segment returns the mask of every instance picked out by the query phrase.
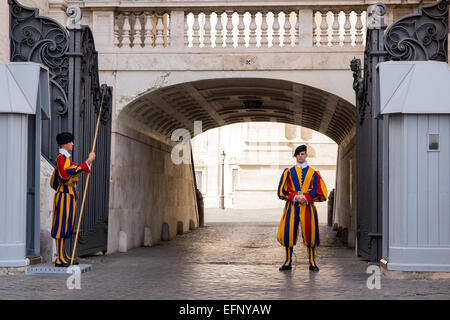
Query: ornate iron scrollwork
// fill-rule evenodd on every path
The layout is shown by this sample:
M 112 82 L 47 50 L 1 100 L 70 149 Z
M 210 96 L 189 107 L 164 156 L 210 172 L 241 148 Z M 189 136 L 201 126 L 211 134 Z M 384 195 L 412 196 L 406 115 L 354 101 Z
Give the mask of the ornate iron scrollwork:
M 102 102 L 103 102 L 102 106 L 101 119 L 102 124 L 105 125 L 110 121 L 111 116 L 112 96 L 112 87 L 105 85 L 107 84 L 102 84 L 100 89 L 100 93 L 103 98 Z
M 80 23 L 82 19 L 82 12 L 80 7 L 76 5 L 72 5 L 67 8 L 66 13 L 66 14 L 69 18 L 69 22 L 67 28 L 67 29 L 71 30 L 76 29 L 81 29 L 82 27 Z
M 79 75 L 79 83 L 75 84 L 74 94 L 78 97 L 80 104 L 77 127 L 80 133 L 83 133 L 82 139 L 92 142 L 95 135 L 96 125 L 98 117 L 100 116 L 100 125 L 97 138 L 97 161 L 106 165 L 96 168 L 97 175 L 92 182 L 94 185 L 90 191 L 91 197 L 98 199 L 104 199 L 106 192 L 103 188 L 109 184 L 109 157 L 111 121 L 112 88 L 105 85 L 100 86 L 99 80 L 98 61 L 98 54 L 95 48 L 94 38 L 91 29 L 85 25 L 80 28 L 74 29 L 70 31 L 71 36 L 77 41 L 74 46 L 79 52 L 75 58 L 78 63 L 78 67 L 75 72 Z M 108 201 L 99 200 L 88 204 L 80 233 L 79 240 L 80 244 L 87 245 L 91 237 L 107 222 L 109 205 Z M 85 145 L 80 155 L 81 158 L 86 158 L 90 150 L 91 145 Z M 81 181 L 84 181 L 85 177 L 80 177 Z
M 448 19 L 448 9 L 449 1 L 442 0 L 433 4 L 419 7 L 419 13 L 408 15 L 398 20 L 387 29 L 385 36 L 385 47 L 389 54 L 391 60 L 413 61 L 434 60 L 448 62 L 448 47 L 447 40 L 449 30 Z
M 68 108 L 68 90 L 69 60 L 66 54 L 69 48 L 69 36 L 65 29 L 57 22 L 50 18 L 38 16 L 39 9 L 29 8 L 21 5 L 15 0 L 8 0 L 10 7 L 10 60 L 14 62 L 31 61 L 42 64 L 49 68 L 50 80 L 52 88 L 52 98 L 55 103 L 57 113 L 61 115 L 66 113 Z
M 371 30 L 375 29 L 379 29 L 384 26 L 384 17 L 383 17 L 386 13 L 387 9 L 385 5 L 383 3 L 379 2 L 375 4 L 368 7 L 367 12 L 367 28 Z

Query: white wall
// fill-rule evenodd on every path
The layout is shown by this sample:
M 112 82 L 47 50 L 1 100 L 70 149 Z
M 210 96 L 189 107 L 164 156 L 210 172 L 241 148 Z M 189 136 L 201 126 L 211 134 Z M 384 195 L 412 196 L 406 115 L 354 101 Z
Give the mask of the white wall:
M 55 192 L 50 186 L 50 181 L 54 168 L 45 158 L 41 156 L 40 167 L 40 254 L 44 263 L 51 263 L 54 258 L 54 253 L 56 253 L 54 241 L 50 234 L 51 230 L 53 206 L 53 199 Z
M 350 247 L 355 247 L 356 235 L 356 198 L 357 194 L 356 175 L 356 140 L 355 131 L 352 131 L 338 148 L 336 179 L 336 186 L 334 200 L 333 227 L 339 231 L 343 238 L 342 240 Z
M 390 115 L 389 128 L 389 234 L 388 269 L 395 270 L 422 271 L 450 271 L 450 115 L 407 115 Z M 440 133 L 440 151 L 428 151 L 428 133 Z
M 119 247 L 128 249 L 143 246 L 144 242 L 145 228 L 151 228 L 152 244 L 161 241 L 162 223 L 169 223 L 170 239 L 177 234 L 177 221 L 183 222 L 183 232 L 189 231 L 190 219 L 198 226 L 197 210 L 193 182 L 192 166 L 186 164 L 176 165 L 171 161 L 171 153 L 172 147 L 135 131 L 129 127 L 123 126 L 119 122 L 115 124 L 116 130 L 112 135 L 111 168 L 110 205 L 108 231 L 108 254 L 118 251 Z M 121 244 L 119 234 L 126 235 L 126 242 Z

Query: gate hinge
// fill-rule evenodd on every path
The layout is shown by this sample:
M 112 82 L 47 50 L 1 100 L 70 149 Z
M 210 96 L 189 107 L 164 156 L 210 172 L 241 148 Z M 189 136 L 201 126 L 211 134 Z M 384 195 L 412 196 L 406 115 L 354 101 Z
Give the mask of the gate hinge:
M 78 57 L 83 57 L 83 54 L 81 52 L 69 51 L 70 52 L 66 52 L 65 55 L 71 57 L 71 56 Z
M 368 233 L 368 236 L 372 238 L 382 238 L 382 233 Z

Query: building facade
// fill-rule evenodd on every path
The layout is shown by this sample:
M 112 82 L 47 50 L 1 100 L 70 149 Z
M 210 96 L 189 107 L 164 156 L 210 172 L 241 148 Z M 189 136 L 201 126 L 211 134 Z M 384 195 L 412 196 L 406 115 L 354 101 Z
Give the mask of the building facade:
M 308 160 L 309 165 L 320 172 L 326 182 L 328 191 L 334 188 L 336 175 L 337 144 L 325 135 L 307 128 L 288 124 L 259 122 L 233 124 L 209 130 L 193 138 L 192 142 L 197 186 L 202 193 L 205 207 L 216 208 L 220 207 L 220 199 L 222 187 L 222 150 L 225 154 L 223 161 L 224 175 L 224 208 L 247 209 L 280 208 L 284 207 L 284 202 L 279 200 L 276 193 L 281 173 L 285 168 L 294 165 L 293 151 L 300 143 L 308 146 Z

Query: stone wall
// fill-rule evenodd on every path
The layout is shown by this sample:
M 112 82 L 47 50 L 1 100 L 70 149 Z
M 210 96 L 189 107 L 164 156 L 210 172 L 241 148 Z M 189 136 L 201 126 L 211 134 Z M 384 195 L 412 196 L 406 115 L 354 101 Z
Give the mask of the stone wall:
M 356 233 L 356 196 L 357 192 L 356 179 L 356 140 L 355 131 L 353 130 L 338 148 L 336 179 L 336 185 L 334 201 L 333 224 L 333 229 L 338 230 L 338 236 L 350 247 L 355 247 Z
M 44 263 L 49 263 L 53 261 L 55 251 L 54 242 L 50 235 L 52 222 L 53 200 L 55 192 L 50 186 L 50 181 L 53 171 L 53 167 L 45 158 L 41 156 L 40 175 L 40 229 L 41 227 L 40 236 L 40 254 Z
M 167 223 L 169 227 L 168 239 L 172 239 L 177 233 L 177 226 L 180 221 L 183 225 L 183 232 L 189 231 L 192 223 L 194 227 L 198 226 L 197 210 L 193 182 L 192 168 L 190 164 L 175 165 L 171 159 L 171 146 L 162 142 L 158 141 L 121 124 L 118 120 L 115 124 L 116 129 L 112 135 L 111 174 L 109 223 L 108 228 L 108 253 L 127 250 L 133 248 L 142 246 L 146 243 L 158 243 L 162 238 L 163 224 Z

